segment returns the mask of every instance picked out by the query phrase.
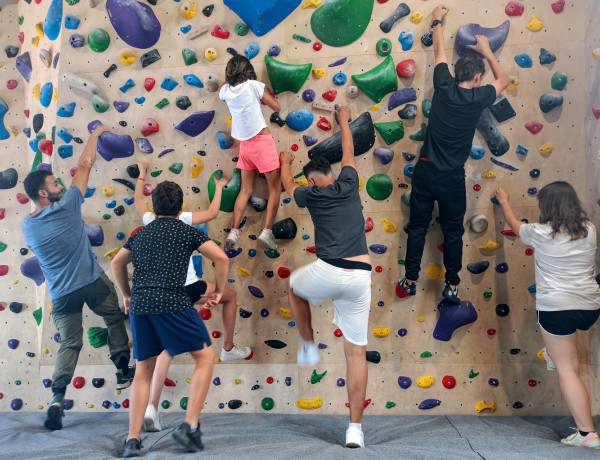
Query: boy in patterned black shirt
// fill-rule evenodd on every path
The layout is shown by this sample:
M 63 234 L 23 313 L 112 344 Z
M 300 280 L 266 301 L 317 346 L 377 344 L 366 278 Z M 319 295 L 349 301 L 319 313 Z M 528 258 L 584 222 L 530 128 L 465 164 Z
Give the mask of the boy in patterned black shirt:
M 173 433 L 173 437 L 189 451 L 196 452 L 203 449 L 199 424 L 199 415 L 207 393 L 214 365 L 215 355 L 208 332 L 184 288 L 189 260 L 196 249 L 215 263 L 216 290 L 207 296 L 207 305 L 211 306 L 220 302 L 227 276 L 229 261 L 224 252 L 202 232 L 178 220 L 183 204 L 183 193 L 179 185 L 165 180 L 157 186 L 151 195 L 157 219 L 138 231 L 112 259 L 112 267 L 115 281 L 123 295 L 126 313 L 130 313 L 134 356 L 137 361 L 137 373 L 133 383 L 130 410 L 129 432 L 123 450 L 123 457 L 139 456 L 141 448 L 140 433 L 149 396 L 151 379 L 157 357 L 164 349 L 172 356 L 188 352 L 196 362 L 191 384 L 185 422 Z M 129 285 L 127 266 L 132 261 L 134 266 L 133 289 Z

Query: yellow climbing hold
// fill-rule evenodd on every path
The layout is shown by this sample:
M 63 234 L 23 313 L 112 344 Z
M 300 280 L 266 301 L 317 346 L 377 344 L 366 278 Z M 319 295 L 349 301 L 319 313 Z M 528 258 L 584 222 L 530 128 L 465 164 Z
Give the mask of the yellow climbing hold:
M 308 184 L 308 182 L 306 178 L 302 178 L 295 181 L 299 186 L 307 186 Z
M 116 395 L 120 395 L 121 394 L 121 390 L 117 389 L 115 392 Z
M 424 322 L 425 320 L 425 318 L 423 317 L 418 317 L 417 320 L 419 322 Z
M 39 44 L 39 40 L 40 40 L 39 36 L 33 36 L 31 40 L 32 45 L 36 46 L 36 48 Z
M 397 230 L 393 223 L 389 220 L 384 218 L 382 219 L 381 219 L 384 226 L 384 231 L 387 232 L 396 232 Z
M 596 60 L 600 61 L 600 48 L 597 48 L 592 51 L 592 53 L 593 55 Z
M 39 38 L 43 38 L 45 35 L 43 29 L 43 24 L 40 22 L 35 25 L 35 30 L 38 37 Z
M 104 254 L 104 257 L 108 259 L 108 260 L 112 260 L 113 258 L 117 253 L 120 249 L 121 248 L 116 248 Z
M 439 264 L 434 262 L 431 262 L 427 267 L 426 272 L 427 276 L 431 279 L 438 280 L 436 279 L 441 279 L 444 273 L 443 267 Z
M 36 100 L 39 100 L 40 95 L 41 85 L 39 82 L 38 84 L 33 87 L 32 92 L 33 95 Z
M 251 272 L 248 270 L 240 266 L 236 266 L 236 269 L 238 273 L 241 277 L 246 277 L 251 275 Z
M 123 64 L 127 66 L 131 65 L 135 61 L 136 55 L 136 53 L 132 50 L 128 48 L 125 49 L 124 49 L 119 53 L 119 57 Z
M 239 379 L 235 379 L 234 382 L 236 385 L 241 383 L 241 380 Z
M 488 239 L 479 249 L 482 250 L 495 250 L 500 248 L 501 246 L 502 248 L 502 243 L 495 242 L 491 240 Z
M 302 4 L 302 9 L 308 8 L 309 7 L 313 7 L 318 8 L 321 4 L 322 0 L 307 0 L 306 2 Z
M 494 413 L 497 408 L 497 406 L 495 402 L 491 402 L 490 404 L 486 404 L 484 400 L 481 400 L 475 404 L 475 411 L 478 413 L 486 409 L 490 409 Z
M 381 104 L 382 103 L 378 103 L 374 105 L 368 108 L 370 109 L 368 110 L 379 111 Z
M 94 404 L 88 404 L 88 408 L 94 408 Z
M 373 330 L 373 334 L 375 337 L 379 337 L 381 338 L 386 337 L 389 335 L 390 331 L 390 329 L 386 327 L 378 327 Z
M 57 89 L 56 86 L 53 90 L 53 99 L 51 100 L 56 101 L 57 99 Z
M 194 155 L 192 158 L 190 165 L 190 169 L 191 177 L 193 178 L 197 178 L 202 171 L 204 167 L 204 165 L 200 158 L 198 156 Z
M 38 403 L 37 408 L 41 410 L 42 409 L 44 409 L 44 406 L 40 404 L 39 405 Z
M 423 388 L 427 388 L 431 387 L 434 383 L 435 381 L 434 377 L 430 375 L 426 375 L 418 379 L 417 384 L 419 387 Z
M 410 19 L 412 22 L 417 24 L 421 22 L 422 21 L 424 16 L 418 11 L 416 11 L 411 17 Z
M 107 197 L 109 197 L 113 195 L 115 191 L 114 187 L 110 186 L 106 186 L 102 188 L 102 194 Z
M 190 378 L 186 378 L 186 383 L 190 384 L 191 383 L 191 379 Z
M 549 155 L 553 150 L 553 146 L 551 142 L 547 142 L 547 143 L 538 148 L 539 153 L 543 155 Z
M 363 182 L 361 177 L 359 175 L 359 179 L 358 190 L 361 191 L 363 187 Z
M 283 318 L 287 319 L 291 319 L 292 317 L 292 312 L 290 309 L 284 308 L 279 308 L 279 313 Z
M 12 284 L 14 285 L 18 284 L 18 280 L 13 280 Z
M 51 304 L 48 306 L 49 310 L 53 310 L 53 305 Z
M 322 78 L 325 74 L 325 69 L 321 68 L 314 68 L 316 69 L 312 69 L 313 76 L 318 79 Z
M 0 68 L 1 68 L 6 64 L 4 62 L 0 62 Z
M 491 179 L 496 177 L 495 173 L 489 169 L 486 169 L 486 170 L 482 172 L 481 177 L 485 179 Z
M 546 361 L 546 360 L 543 353 L 543 349 L 541 349 L 537 352 L 537 356 L 540 360 L 545 361 Z
M 197 4 L 195 0 L 183 0 L 183 1 L 180 7 L 180 13 L 183 18 L 187 19 L 191 19 L 195 17 L 197 10 Z
M 296 401 L 296 405 L 300 408 L 310 410 L 316 409 L 320 408 L 323 404 L 323 400 L 321 396 L 313 399 L 299 399 Z
M 19 134 L 19 130 L 16 127 L 12 126 L 8 126 L 6 129 L 11 135 L 15 137 Z
M 519 81 L 517 77 L 512 76 L 508 78 L 510 82 L 508 87 L 507 88 L 508 91 L 512 92 L 516 90 L 519 84 Z
M 230 116 L 226 119 L 226 123 L 231 127 L 232 127 L 232 116 Z
M 530 22 L 526 27 L 528 30 L 533 31 L 538 31 L 542 29 L 544 24 L 543 23 L 543 22 L 538 19 L 534 16 L 532 16 L 532 18 Z
M 218 55 L 217 51 L 213 48 L 207 48 L 205 51 L 205 58 L 208 60 L 215 60 L 218 56 Z
M 50 351 L 46 348 L 45 348 L 41 351 L 45 354 L 48 354 L 49 352 Z

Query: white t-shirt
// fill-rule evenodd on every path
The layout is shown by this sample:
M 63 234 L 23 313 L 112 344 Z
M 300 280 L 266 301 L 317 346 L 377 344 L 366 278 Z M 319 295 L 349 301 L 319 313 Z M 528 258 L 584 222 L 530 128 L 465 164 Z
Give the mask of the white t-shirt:
M 600 287 L 595 280 L 594 276 L 595 268 L 595 255 L 597 247 L 596 238 L 596 230 L 592 223 L 588 223 L 588 237 L 571 241 L 569 234 L 565 232 L 557 233 L 553 239 L 551 235 L 551 225 L 534 223 L 521 225 L 519 235 L 524 244 L 532 246 L 535 250 L 536 307 L 539 311 L 584 310 L 594 310 L 600 308 Z
M 249 139 L 257 135 L 267 124 L 262 113 L 261 102 L 264 92 L 265 84 L 255 80 L 248 80 L 236 86 L 231 86 L 227 83 L 220 89 L 219 97 L 227 103 L 232 119 L 232 127 L 231 136 L 236 139 L 241 141 Z
M 194 267 L 192 258 L 190 258 L 185 285 L 187 286 L 196 282 L 200 279 L 196 274 Z M 179 217 L 179 220 L 191 226 L 192 224 L 192 212 L 182 212 Z M 143 222 L 144 226 L 147 225 L 156 219 L 156 215 L 151 212 L 146 212 L 143 217 Z

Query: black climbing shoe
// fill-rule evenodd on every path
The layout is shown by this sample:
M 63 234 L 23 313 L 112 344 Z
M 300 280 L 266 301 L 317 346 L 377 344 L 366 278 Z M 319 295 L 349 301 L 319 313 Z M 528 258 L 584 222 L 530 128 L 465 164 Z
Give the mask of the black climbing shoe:
M 117 390 L 122 390 L 128 388 L 132 383 L 134 378 L 135 372 L 135 365 L 130 367 L 127 373 L 125 374 L 118 372 L 116 374 L 117 386 Z
M 409 295 L 413 296 L 416 295 L 416 287 L 417 285 L 415 281 L 411 284 L 409 284 L 407 278 L 403 278 L 398 281 L 398 285 Z
M 140 439 L 132 438 L 125 441 L 122 454 L 122 458 L 138 457 L 142 455 L 141 450 L 143 446 Z
M 460 303 L 460 299 L 458 289 L 458 285 L 454 290 L 451 286 L 450 283 L 446 282 L 446 284 L 442 293 L 443 297 L 453 303 L 458 304 Z
M 53 431 L 62 429 L 62 419 L 64 415 L 64 404 L 61 402 L 56 402 L 51 404 L 47 412 L 46 420 L 44 422 L 44 427 L 49 430 Z
M 200 424 L 198 424 L 197 430 L 193 432 L 190 431 L 190 426 L 188 423 L 184 422 L 172 433 L 172 437 L 179 443 L 186 448 L 187 452 L 197 452 L 203 450 L 204 447 L 201 439 L 201 435 Z

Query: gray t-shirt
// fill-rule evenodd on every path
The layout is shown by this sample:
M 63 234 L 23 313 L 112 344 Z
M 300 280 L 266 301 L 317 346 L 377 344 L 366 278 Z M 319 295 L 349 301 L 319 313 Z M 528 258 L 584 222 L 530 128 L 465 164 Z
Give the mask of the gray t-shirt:
M 85 286 L 97 280 L 103 271 L 94 258 L 89 239 L 85 231 L 81 213 L 81 205 L 85 201 L 78 186 L 72 185 L 59 201 L 48 206 L 35 216 L 27 215 L 22 225 L 22 229 L 26 245 L 33 250 L 40 264 L 41 269 L 48 283 L 48 289 L 52 299 L 56 299 Z
M 344 166 L 341 171 L 335 183 L 326 187 L 309 186 L 296 188 L 294 192 L 294 199 L 299 207 L 308 207 L 314 226 L 317 257 L 321 259 L 336 259 L 368 254 L 365 232 L 365 224 L 358 187 L 359 181 L 356 169 L 350 166 Z

